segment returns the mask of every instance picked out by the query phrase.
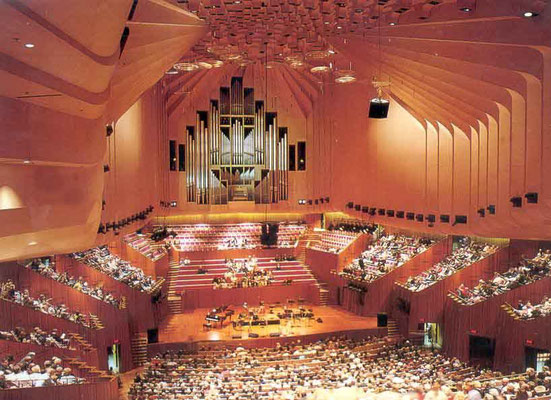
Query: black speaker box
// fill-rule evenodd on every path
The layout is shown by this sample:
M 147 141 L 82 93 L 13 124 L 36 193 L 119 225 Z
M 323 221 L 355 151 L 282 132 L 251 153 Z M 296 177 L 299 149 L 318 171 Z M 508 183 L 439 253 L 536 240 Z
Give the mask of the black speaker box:
M 232 339 L 242 339 L 242 335 L 240 334 L 234 334 L 236 335 L 232 335 Z
M 388 317 L 386 313 L 378 313 L 377 316 L 377 327 L 386 327 L 388 322 Z
M 252 332 L 247 335 L 251 338 L 258 338 L 259 336 L 259 334 Z
M 273 337 L 280 337 L 280 333 L 278 332 L 273 332 L 268 336 Z
M 379 99 L 374 99 L 370 101 L 369 112 L 369 118 L 380 119 L 387 118 L 389 109 L 389 103 L 387 100 Z

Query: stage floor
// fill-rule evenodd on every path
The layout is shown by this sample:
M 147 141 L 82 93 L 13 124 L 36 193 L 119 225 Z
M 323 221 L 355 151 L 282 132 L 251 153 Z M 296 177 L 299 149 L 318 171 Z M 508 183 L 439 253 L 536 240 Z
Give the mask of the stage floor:
M 347 311 L 337 306 L 317 306 L 306 304 L 302 306 L 313 310 L 314 320 L 298 320 L 294 322 L 287 322 L 276 325 L 245 327 L 235 329 L 227 319 L 222 328 L 216 322 L 215 328 L 208 330 L 204 329 L 205 318 L 210 309 L 206 308 L 197 309 L 183 314 L 169 315 L 159 328 L 159 343 L 172 343 L 212 341 L 223 341 L 235 339 L 239 335 L 244 339 L 249 339 L 248 333 L 256 333 L 261 338 L 269 337 L 271 333 L 278 333 L 283 337 L 293 337 L 317 334 L 325 334 L 333 332 L 356 331 L 377 330 L 377 317 L 362 317 Z M 244 309 L 232 307 L 236 311 L 232 319 L 236 321 L 237 315 Z M 322 319 L 322 323 L 317 322 L 318 317 Z M 297 309 L 296 304 L 293 308 Z

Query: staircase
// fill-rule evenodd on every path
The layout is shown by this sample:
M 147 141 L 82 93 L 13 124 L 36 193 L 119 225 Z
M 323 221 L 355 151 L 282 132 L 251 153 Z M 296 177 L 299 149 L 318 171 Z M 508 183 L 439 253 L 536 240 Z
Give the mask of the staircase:
M 105 371 L 89 365 L 85 362 L 77 358 L 66 358 L 65 361 L 70 365 L 72 369 L 78 371 L 76 375 L 89 381 L 92 381 L 101 379 L 110 380 L 114 378 Z
M 157 294 L 160 291 L 162 287 L 165 282 L 165 278 L 160 277 L 156 282 L 155 285 L 151 288 L 150 293 L 153 296 Z
M 327 284 L 323 283 L 318 283 L 319 291 L 319 302 L 320 306 L 326 306 L 328 303 L 329 295 L 329 291 L 327 288 Z
M 399 340 L 400 336 L 396 321 L 394 320 L 389 319 L 387 325 L 387 334 L 388 338 L 394 341 L 395 341 Z
M 93 314 L 90 314 L 90 319 L 91 327 L 94 329 L 99 330 L 104 329 L 104 326 L 98 316 Z
M 182 313 L 182 308 L 181 297 L 182 296 L 173 294 L 168 296 L 167 300 L 170 314 L 178 314 Z
M 91 343 L 84 339 L 80 334 L 76 333 L 68 333 L 69 337 L 76 342 L 81 350 L 86 352 L 91 351 L 94 349 Z
M 147 347 L 148 341 L 146 333 L 136 333 L 131 339 L 131 353 L 134 366 L 142 366 L 147 360 Z
M 169 263 L 169 268 L 168 277 L 169 281 L 168 288 L 168 298 L 178 295 L 175 290 L 173 277 L 178 274 L 179 266 L 179 261 L 172 261 L 170 262 Z

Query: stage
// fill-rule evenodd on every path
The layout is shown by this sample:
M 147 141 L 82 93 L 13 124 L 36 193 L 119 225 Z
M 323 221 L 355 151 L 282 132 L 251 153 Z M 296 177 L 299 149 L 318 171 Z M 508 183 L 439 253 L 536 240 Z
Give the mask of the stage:
M 314 318 L 301 321 L 284 321 L 277 325 L 233 327 L 233 323 L 226 321 L 221 329 L 218 323 L 212 325 L 216 327 L 208 330 L 203 327 L 207 313 L 212 310 L 207 308 L 198 309 L 182 314 L 169 315 L 159 328 L 159 343 L 149 344 L 149 354 L 155 354 L 168 349 L 191 348 L 198 345 L 237 344 L 248 347 L 259 347 L 270 346 L 278 342 L 300 339 L 304 342 L 310 342 L 336 334 L 342 334 L 352 337 L 364 337 L 370 335 L 382 336 L 387 334 L 387 328 L 377 328 L 377 318 L 358 316 L 337 306 L 318 306 L 306 304 L 301 306 L 314 312 Z M 236 321 L 238 313 L 243 311 L 243 307 L 231 307 L 236 311 L 231 320 Z M 275 318 L 277 307 L 272 314 L 265 312 L 266 318 Z M 258 334 L 258 338 L 250 338 L 249 333 Z M 278 334 L 281 336 L 274 337 L 269 334 Z M 299 305 L 295 305 L 291 308 L 298 309 Z M 322 322 L 317 322 L 317 318 L 321 318 Z

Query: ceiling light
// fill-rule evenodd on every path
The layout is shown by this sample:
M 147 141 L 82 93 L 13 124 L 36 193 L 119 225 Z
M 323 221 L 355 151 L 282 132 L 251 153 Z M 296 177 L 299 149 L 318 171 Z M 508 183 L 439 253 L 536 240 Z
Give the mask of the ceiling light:
M 531 11 L 526 11 L 528 12 L 524 12 L 523 15 L 524 17 L 529 18 L 537 16 L 538 14 Z
M 174 68 L 180 71 L 190 72 L 199 69 L 199 67 L 197 64 L 189 62 L 182 62 L 174 64 Z
M 324 23 L 325 25 L 329 25 L 331 23 L 329 21 L 325 21 Z
M 23 164 L 29 164 L 32 162 L 28 159 L 25 159 L 23 162 Z
M 325 65 L 319 65 L 321 66 L 316 66 L 311 68 L 310 71 L 313 73 L 324 73 L 329 71 L 331 69 L 327 66 Z
M 342 26 L 337 26 L 337 29 L 342 29 Z
M 213 68 L 217 68 L 222 67 L 224 63 L 222 62 L 224 61 L 218 60 L 212 60 L 214 61 L 210 61 L 210 65 L 211 64 Z
M 468 12 L 472 11 L 472 9 L 468 7 L 464 7 L 459 9 L 461 10 L 459 11 Z
M 328 49 L 328 53 L 331 54 L 335 54 L 335 51 L 330 49 L 329 51 Z
M 335 81 L 337 83 L 350 83 L 356 81 L 355 71 L 351 70 L 340 70 L 335 73 L 336 76 Z
M 32 241 L 28 243 L 29 246 L 33 246 L 37 245 L 37 242 L 36 241 Z
M 212 69 L 213 67 L 214 66 L 210 63 L 202 61 L 200 61 L 196 63 L 199 68 L 204 69 Z
M 29 48 L 33 48 L 36 46 L 32 43 L 27 43 L 23 45 L 25 46 L 24 47 L 31 49 Z
M 389 25 L 394 26 L 397 24 L 394 22 L 390 22 Z
M 170 68 L 170 69 L 165 72 L 165 74 L 170 75 L 178 74 L 178 70 L 177 70 L 173 67 Z

